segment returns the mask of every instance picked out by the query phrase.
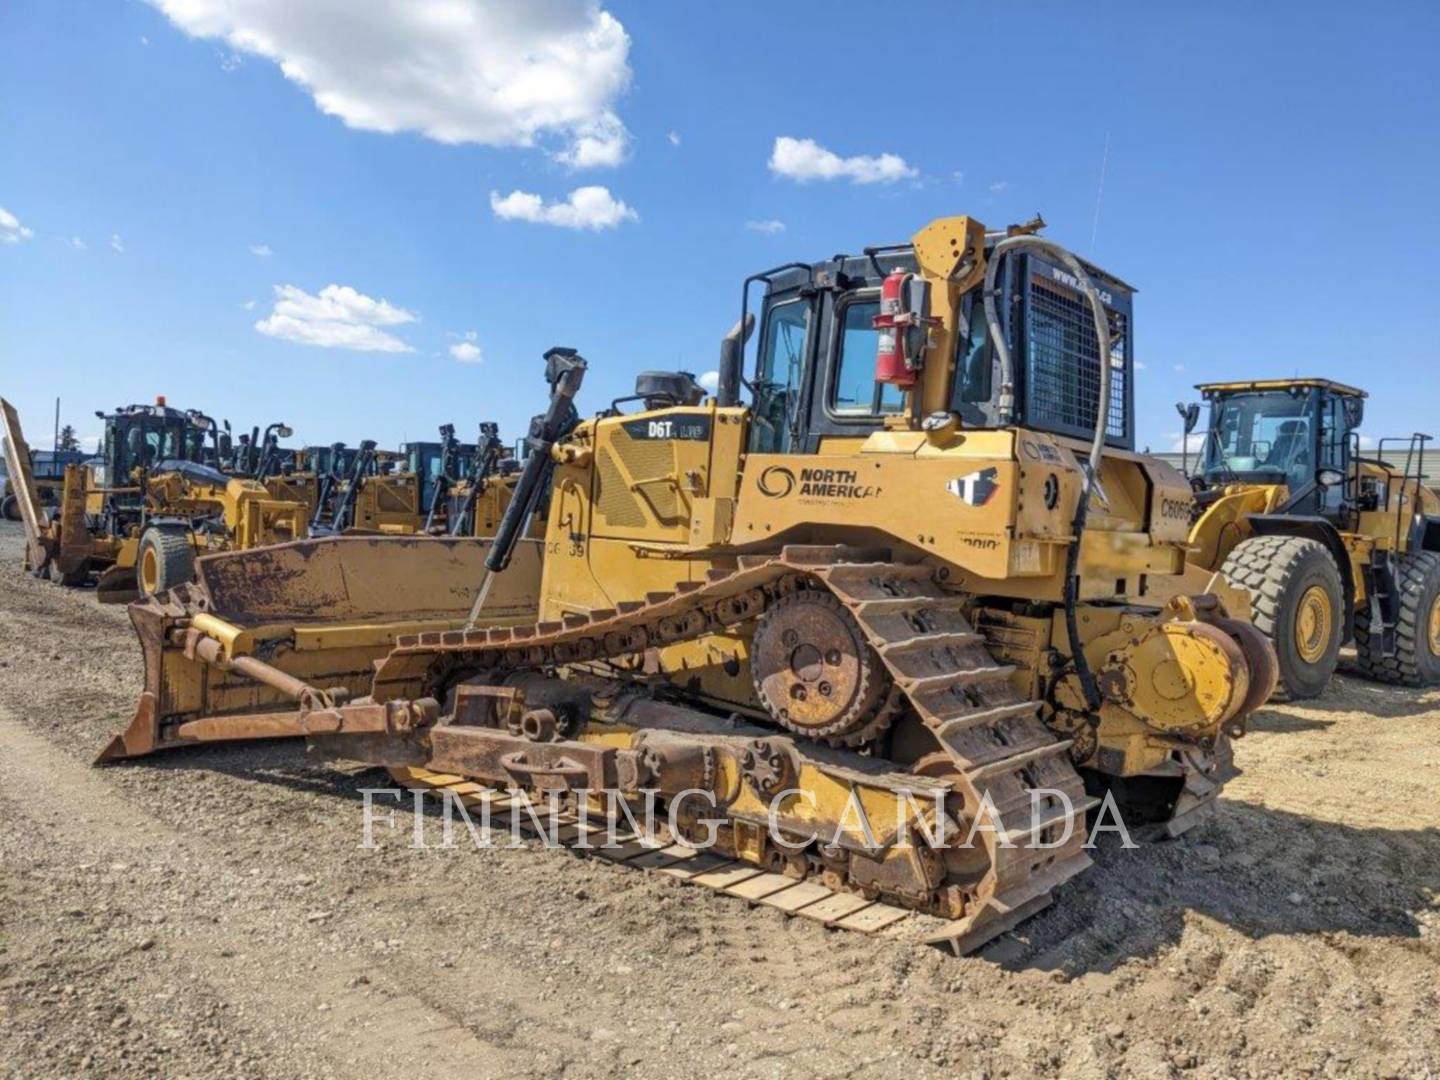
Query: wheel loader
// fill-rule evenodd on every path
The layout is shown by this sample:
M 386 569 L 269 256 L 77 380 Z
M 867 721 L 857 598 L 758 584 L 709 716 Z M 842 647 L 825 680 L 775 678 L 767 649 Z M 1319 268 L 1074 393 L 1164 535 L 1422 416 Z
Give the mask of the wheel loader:
M 1320 695 L 1335 672 L 1342 643 L 1354 642 L 1360 672 L 1379 681 L 1415 686 L 1440 684 L 1440 497 L 1424 484 L 1427 434 L 1381 439 L 1372 453 L 1362 449 L 1359 433 L 1366 392 L 1325 378 L 1206 383 L 1197 387 L 1211 408 L 1195 474 L 1195 519 L 1189 535 L 1191 566 L 1217 572 L 1252 595 L 1254 624 L 1271 639 L 1279 660 L 1279 695 L 1299 700 Z M 1188 436 L 1199 406 L 1184 411 Z
M 587 364 L 570 348 L 546 353 L 551 405 L 531 426 L 526 457 L 465 623 L 431 610 L 429 626 L 398 629 L 399 611 L 355 595 L 433 579 L 405 570 L 394 540 L 346 538 L 203 559 L 200 585 L 131 609 L 146 657 L 146 685 L 133 724 L 104 750 L 103 761 L 205 740 L 304 734 L 315 752 L 384 766 L 409 784 L 443 786 L 469 805 L 489 805 L 499 787 L 557 799 L 582 815 L 601 792 L 654 796 L 670 809 L 671 846 L 632 862 L 847 927 L 873 929 L 920 912 L 930 939 L 965 953 L 1049 904 L 1054 890 L 1090 865 L 1083 815 L 1098 802 L 1175 836 L 1204 818 L 1233 769 L 1231 743 L 1275 685 L 1271 644 L 1212 594 L 1157 599 L 1157 582 L 1184 572 L 1191 493 L 1180 471 L 1133 450 L 1132 288 L 1023 226 L 995 233 L 964 216 L 934 220 L 908 243 L 769 269 L 745 280 L 739 321 L 722 344 L 718 391 L 709 399 L 686 373 L 643 372 L 629 413 L 614 407 L 578 423 L 572 402 Z M 307 580 L 304 565 L 374 558 L 377 580 L 330 568 Z M 360 640 L 373 649 L 395 642 L 364 687 Z M 543 542 L 523 537 L 548 492 Z M 745 354 L 755 290 L 761 290 L 754 355 Z M 348 653 L 345 663 L 325 663 L 325 635 Z M 435 558 L 434 540 L 408 540 L 412 552 Z
M 171 409 L 161 397 L 154 405 L 133 405 L 97 415 L 105 422 L 104 445 L 97 460 L 66 466 L 57 510 L 44 506 L 29 465 L 29 451 L 14 408 L 2 400 L 6 456 L 27 538 L 26 569 L 67 586 L 81 586 L 97 576 L 97 598 L 102 602 L 122 602 L 157 593 L 193 579 L 197 552 L 251 547 L 295 538 L 303 533 L 303 506 L 273 499 L 262 483 L 225 474 L 203 462 L 214 423 L 202 414 Z

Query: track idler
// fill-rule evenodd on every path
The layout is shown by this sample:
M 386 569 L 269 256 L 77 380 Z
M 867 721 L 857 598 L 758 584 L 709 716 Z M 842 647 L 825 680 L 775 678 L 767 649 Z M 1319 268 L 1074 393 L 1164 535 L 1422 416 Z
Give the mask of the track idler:
M 1203 598 L 1173 600 L 1164 617 L 1156 619 L 1139 614 L 1125 616 L 1117 628 L 1087 642 L 1086 651 L 1105 707 L 1121 710 L 1154 734 L 1191 743 L 1244 734 L 1247 719 L 1274 691 L 1278 667 L 1270 643 L 1249 624 L 1227 618 L 1217 604 L 1207 604 Z M 1072 678 L 1062 682 L 1059 695 L 1065 705 L 1072 696 L 1079 707 L 1077 681 Z

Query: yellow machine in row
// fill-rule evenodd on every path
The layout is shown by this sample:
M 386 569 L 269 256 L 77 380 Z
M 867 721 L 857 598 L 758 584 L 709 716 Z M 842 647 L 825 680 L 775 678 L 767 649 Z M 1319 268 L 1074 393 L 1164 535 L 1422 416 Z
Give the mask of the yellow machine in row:
M 146 689 L 135 721 L 106 756 L 253 733 L 253 715 L 300 703 L 291 720 L 268 725 L 309 736 L 318 750 L 406 771 L 422 768 L 475 782 L 588 799 L 601 790 L 658 792 L 677 811 L 679 836 L 732 859 L 945 918 L 941 938 L 963 952 L 1018 923 L 1089 863 L 1083 816 L 1098 798 L 1114 797 L 1130 820 L 1180 832 L 1202 817 L 1233 770 L 1230 742 L 1274 686 L 1274 651 L 1212 596 L 1161 596 L 1156 584 L 1184 572 L 1191 491 L 1179 471 L 1133 450 L 1131 288 L 1026 229 L 993 234 L 968 216 L 935 220 L 905 245 L 770 270 L 747 279 L 740 321 L 723 344 L 718 392 L 708 399 L 688 374 L 646 372 L 637 381 L 638 410 L 577 422 L 572 402 L 587 365 L 572 349 L 547 353 L 550 410 L 531 424 L 529 448 L 468 620 L 397 630 L 393 613 L 357 623 L 346 609 L 329 624 L 304 573 L 284 577 L 294 602 L 285 612 L 255 573 L 286 548 L 207 559 L 201 574 L 248 580 L 267 601 L 263 617 L 246 612 L 244 595 L 214 605 L 209 585 L 131 610 L 147 653 Z M 330 634 L 336 642 L 396 640 L 360 701 L 354 680 L 332 689 L 291 670 L 326 671 L 314 639 Z M 746 361 L 750 293 L 764 287 L 753 360 Z M 546 497 L 544 547 L 520 539 Z M 871 836 L 848 813 L 857 804 L 884 826 Z M 535 597 L 528 621 L 515 625 L 524 596 Z
M 1440 684 L 1440 496 L 1424 485 L 1426 435 L 1381 440 L 1372 453 L 1362 449 L 1358 432 L 1366 395 L 1362 390 L 1322 378 L 1209 383 L 1198 387 L 1211 409 L 1196 475 L 1196 517 L 1189 536 L 1191 565 L 1220 574 L 1252 595 L 1254 623 L 1271 639 L 1279 655 L 1280 693 L 1296 699 L 1319 695 L 1335 672 L 1341 643 L 1354 641 L 1360 671 L 1378 680 L 1414 686 Z M 1187 428 L 1193 427 L 1198 406 L 1187 411 Z
M 29 451 L 14 408 L 2 401 L 6 455 L 27 539 L 26 568 L 67 586 L 84 585 L 98 574 L 97 595 L 102 602 L 121 602 L 163 591 L 193 579 L 197 552 L 250 548 L 304 536 L 304 505 L 273 499 L 264 484 L 249 478 L 228 475 L 205 463 L 205 436 L 214 423 L 197 423 L 196 416 L 170 408 L 162 400 L 151 406 L 130 406 L 105 415 L 105 443 L 96 462 L 67 465 L 58 506 L 53 512 L 43 504 L 29 466 Z

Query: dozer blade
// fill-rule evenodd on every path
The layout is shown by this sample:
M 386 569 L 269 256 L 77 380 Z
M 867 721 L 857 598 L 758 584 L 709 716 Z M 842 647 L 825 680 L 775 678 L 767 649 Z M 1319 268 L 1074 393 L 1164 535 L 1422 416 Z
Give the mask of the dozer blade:
M 398 636 L 463 629 L 483 578 L 489 539 L 337 536 L 202 557 L 197 564 L 197 582 L 130 606 L 131 621 L 141 642 L 145 670 L 144 684 L 131 725 L 107 744 L 97 761 L 109 761 L 195 743 L 302 735 L 297 709 L 316 689 L 329 701 L 340 702 L 370 694 L 377 663 L 389 653 Z M 495 579 L 480 626 L 495 627 L 532 623 L 537 616 L 541 558 L 539 542 L 522 541 L 509 571 Z M 388 692 L 412 697 L 417 688 L 403 683 Z

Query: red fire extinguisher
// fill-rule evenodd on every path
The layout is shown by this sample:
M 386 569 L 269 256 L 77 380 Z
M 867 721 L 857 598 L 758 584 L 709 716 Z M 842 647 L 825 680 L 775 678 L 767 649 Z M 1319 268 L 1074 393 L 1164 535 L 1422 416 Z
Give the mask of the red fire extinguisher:
M 923 353 L 927 327 L 939 321 L 924 315 L 928 305 L 928 283 L 911 272 L 897 269 L 886 276 L 882 284 L 879 313 L 871 324 L 878 332 L 875 374 L 875 381 L 905 388 L 915 384 Z

